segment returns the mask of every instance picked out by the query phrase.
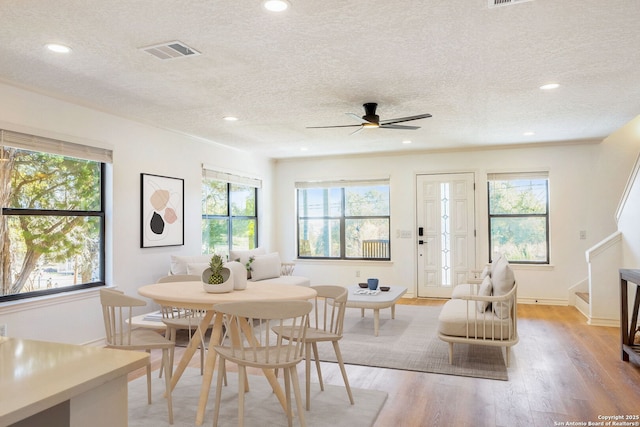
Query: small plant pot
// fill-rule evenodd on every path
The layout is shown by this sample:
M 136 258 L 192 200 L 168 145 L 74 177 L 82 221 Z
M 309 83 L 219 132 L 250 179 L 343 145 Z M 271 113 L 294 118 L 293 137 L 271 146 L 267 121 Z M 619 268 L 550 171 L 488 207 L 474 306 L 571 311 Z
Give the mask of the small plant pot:
M 230 292 L 234 290 L 234 285 L 233 272 L 229 268 L 223 267 L 221 272 L 224 282 L 220 284 L 209 284 L 208 282 L 212 272 L 210 268 L 205 269 L 202 274 L 203 289 L 209 293 L 225 293 Z

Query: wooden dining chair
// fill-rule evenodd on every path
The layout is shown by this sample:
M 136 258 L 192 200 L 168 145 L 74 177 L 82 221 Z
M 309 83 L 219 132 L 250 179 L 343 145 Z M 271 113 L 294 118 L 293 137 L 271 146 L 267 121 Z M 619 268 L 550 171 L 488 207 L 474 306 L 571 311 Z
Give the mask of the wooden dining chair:
M 161 306 L 162 321 L 166 327 L 165 337 L 176 343 L 178 330 L 186 330 L 191 340 L 192 333 L 197 328 L 204 315 L 201 311 L 185 309 L 171 306 Z M 159 278 L 156 283 L 178 282 L 191 281 L 200 281 L 201 277 L 197 275 L 179 274 L 181 275 L 170 275 Z M 201 375 L 203 374 L 205 350 L 204 337 L 200 337 L 200 365 Z M 174 358 L 174 351 L 171 351 L 170 358 L 170 366 L 173 366 Z M 163 368 L 162 365 L 159 371 L 159 376 L 162 378 Z
M 153 349 L 161 349 L 163 353 L 163 361 L 165 372 L 165 389 L 168 407 L 169 423 L 173 425 L 173 412 L 170 382 L 171 373 L 169 353 L 174 349 L 174 343 L 153 330 L 147 329 L 132 329 L 133 308 L 145 306 L 146 302 L 144 300 L 128 296 L 119 291 L 107 289 L 100 289 L 100 299 L 102 307 L 106 337 L 106 347 L 118 349 L 144 351 L 149 352 Z M 151 391 L 151 366 L 150 360 L 146 367 L 148 400 L 148 404 L 152 404 Z
M 289 427 L 293 422 L 293 413 L 290 390 L 293 386 L 300 426 L 305 426 L 304 411 L 302 404 L 296 367 L 302 361 L 304 348 L 303 341 L 312 305 L 309 301 L 275 301 L 251 301 L 220 303 L 214 306 L 214 310 L 220 315 L 225 315 L 229 338 L 222 344 L 214 347 L 219 357 L 213 426 L 217 426 L 218 422 L 225 365 L 227 360 L 238 365 L 238 426 L 244 426 L 244 411 L 245 381 L 247 380 L 246 367 L 251 367 L 274 370 L 281 368 L 284 372 L 285 398 L 285 409 Z M 303 340 L 291 340 L 284 342 L 272 334 L 271 330 L 279 331 L 286 328 Z M 281 404 L 276 399 L 273 404 Z
M 341 286 L 319 285 L 310 287 L 316 290 L 317 295 L 314 301 L 314 312 L 309 316 L 310 320 L 304 340 L 305 344 L 306 395 L 306 409 L 310 410 L 310 370 L 311 350 L 313 352 L 320 388 L 324 391 L 323 381 L 317 346 L 319 342 L 331 342 L 341 371 L 350 403 L 354 405 L 354 401 L 338 342 L 342 339 L 344 318 L 348 294 L 348 290 Z M 299 339 L 294 331 L 285 329 L 279 332 L 274 330 L 282 339 L 291 340 Z

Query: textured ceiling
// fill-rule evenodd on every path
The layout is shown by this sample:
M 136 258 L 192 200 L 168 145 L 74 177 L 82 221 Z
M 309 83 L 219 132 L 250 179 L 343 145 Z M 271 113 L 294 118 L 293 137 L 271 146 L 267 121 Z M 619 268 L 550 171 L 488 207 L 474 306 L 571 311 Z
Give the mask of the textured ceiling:
M 259 0 L 55 0 L 1 0 L 0 5 L 0 80 L 115 114 L 275 158 L 375 152 L 444 149 L 603 138 L 640 113 L 640 0 L 537 0 L 489 9 L 486 0 L 397 0 L 391 1 L 291 0 L 292 7 L 282 15 L 263 11 Z M 367 129 L 350 136 L 355 128 L 305 129 L 309 126 L 356 124 L 347 112 L 363 115 L 363 102 L 377 102 L 381 120 L 430 112 L 434 117 L 406 123 L 422 127 L 418 130 Z M 199 56 L 161 61 L 138 48 L 178 40 L 201 52 Z M 42 47 L 48 42 L 61 42 L 74 48 L 70 55 L 53 54 Z M 562 84 L 555 91 L 542 91 L 537 87 L 550 81 Z M 240 117 L 236 123 L 221 120 L 227 114 Z

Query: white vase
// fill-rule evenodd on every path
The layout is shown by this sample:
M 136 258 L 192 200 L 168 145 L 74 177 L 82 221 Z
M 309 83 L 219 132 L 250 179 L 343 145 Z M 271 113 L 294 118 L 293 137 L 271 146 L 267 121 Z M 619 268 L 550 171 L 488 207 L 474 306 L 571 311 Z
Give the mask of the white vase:
M 246 267 L 239 262 L 235 261 L 226 262 L 224 266 L 232 271 L 233 275 L 234 286 L 234 290 L 242 290 L 246 289 L 247 285 L 247 272 Z
M 221 271 L 221 274 L 224 280 L 222 284 L 209 284 L 209 278 L 212 273 L 210 268 L 205 269 L 202 274 L 203 289 L 209 293 L 225 293 L 230 292 L 234 290 L 234 283 L 233 272 L 229 268 L 223 267 Z

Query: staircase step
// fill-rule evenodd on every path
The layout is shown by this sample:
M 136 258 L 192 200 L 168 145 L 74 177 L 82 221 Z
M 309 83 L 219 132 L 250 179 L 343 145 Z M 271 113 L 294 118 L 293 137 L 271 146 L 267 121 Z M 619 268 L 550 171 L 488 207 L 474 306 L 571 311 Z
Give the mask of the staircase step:
M 590 296 L 588 292 L 576 292 L 576 296 L 577 296 L 582 299 L 582 300 L 588 304 L 590 303 Z

